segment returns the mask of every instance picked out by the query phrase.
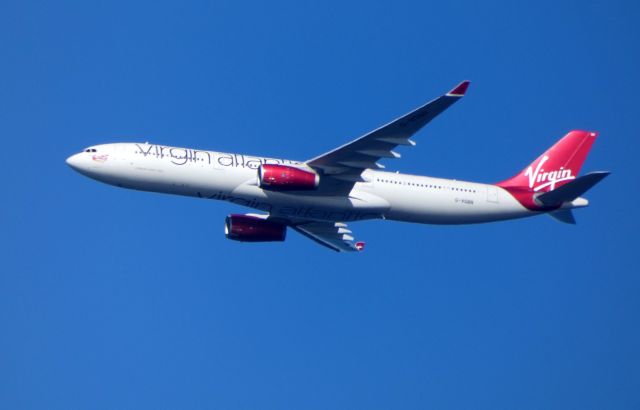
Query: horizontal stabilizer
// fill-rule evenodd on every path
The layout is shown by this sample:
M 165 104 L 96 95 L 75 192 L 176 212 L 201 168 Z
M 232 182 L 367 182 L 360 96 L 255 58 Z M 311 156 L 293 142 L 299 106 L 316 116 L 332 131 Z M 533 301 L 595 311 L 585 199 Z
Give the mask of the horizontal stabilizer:
M 571 224 L 576 224 L 576 221 L 574 217 L 573 213 L 571 209 L 565 209 L 561 210 L 555 211 L 549 213 L 550 216 L 559 221 L 564 223 Z
M 536 200 L 546 206 L 553 206 L 572 201 L 579 197 L 611 173 L 607 171 L 599 171 L 597 172 L 592 172 L 577 178 L 553 190 L 540 195 L 536 197 Z

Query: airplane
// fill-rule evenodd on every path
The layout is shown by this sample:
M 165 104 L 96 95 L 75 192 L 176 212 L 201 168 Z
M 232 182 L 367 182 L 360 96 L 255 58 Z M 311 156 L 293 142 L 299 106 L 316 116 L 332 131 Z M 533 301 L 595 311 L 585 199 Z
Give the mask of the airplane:
M 470 82 L 464 80 L 450 91 L 393 121 L 333 150 L 306 161 L 300 161 L 218 152 L 145 143 L 114 143 L 91 146 L 65 160 L 71 168 L 90 178 L 122 188 L 219 200 L 254 209 L 260 213 L 231 214 L 226 217 L 224 227 L 227 239 L 245 242 L 285 241 L 287 227 L 334 251 L 343 252 L 362 251 L 365 243 L 355 240 L 347 223 L 377 219 L 429 224 L 468 224 L 492 222 L 547 214 L 564 223 L 576 224 L 571 210 L 588 206 L 588 201 L 580 196 L 610 174 L 604 170 L 577 176 L 597 136 L 596 132 L 573 130 L 512 178 L 493 184 L 489 184 L 382 171 L 380 160 L 400 158 L 400 154 L 393 150 L 400 146 L 415 146 L 410 138 L 433 119 L 465 95 Z

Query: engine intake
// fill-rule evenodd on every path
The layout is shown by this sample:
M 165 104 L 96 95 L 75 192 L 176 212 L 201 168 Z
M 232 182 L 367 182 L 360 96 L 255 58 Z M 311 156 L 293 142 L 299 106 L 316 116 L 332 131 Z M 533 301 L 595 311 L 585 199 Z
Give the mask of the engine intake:
M 263 164 L 258 169 L 258 174 L 259 186 L 264 189 L 283 190 L 312 190 L 317 188 L 319 184 L 319 175 L 313 172 L 289 166 L 270 164 Z
M 238 214 L 233 214 L 226 217 L 225 222 L 225 235 L 228 239 L 245 242 L 261 242 L 284 241 L 286 236 L 286 225 L 260 218 L 255 216 Z

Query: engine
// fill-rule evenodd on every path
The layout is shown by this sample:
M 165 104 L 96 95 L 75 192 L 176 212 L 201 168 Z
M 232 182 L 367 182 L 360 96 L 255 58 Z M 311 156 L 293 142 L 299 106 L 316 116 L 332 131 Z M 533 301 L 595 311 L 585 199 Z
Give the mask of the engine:
M 261 242 L 284 241 L 286 236 L 286 225 L 264 219 L 256 216 L 237 214 L 233 214 L 226 217 L 225 222 L 225 234 L 228 239 L 246 242 Z
M 262 188 L 277 190 L 312 190 L 317 188 L 319 183 L 319 175 L 313 172 L 289 166 L 270 164 L 263 164 L 258 169 L 258 174 L 259 186 Z

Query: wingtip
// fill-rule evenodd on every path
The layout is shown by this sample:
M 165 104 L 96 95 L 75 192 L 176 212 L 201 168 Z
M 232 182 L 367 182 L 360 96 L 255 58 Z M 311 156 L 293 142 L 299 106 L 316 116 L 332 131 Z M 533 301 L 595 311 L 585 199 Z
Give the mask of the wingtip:
M 580 129 L 576 129 L 572 130 L 568 133 L 573 133 L 578 134 L 585 137 L 597 138 L 599 134 L 599 132 L 597 131 L 591 131 Z
M 464 96 L 469 86 L 470 82 L 469 80 L 464 80 L 453 89 L 445 95 L 449 96 L 460 97 Z

